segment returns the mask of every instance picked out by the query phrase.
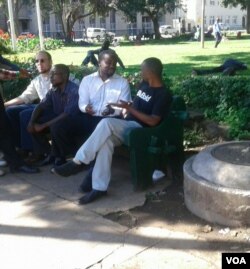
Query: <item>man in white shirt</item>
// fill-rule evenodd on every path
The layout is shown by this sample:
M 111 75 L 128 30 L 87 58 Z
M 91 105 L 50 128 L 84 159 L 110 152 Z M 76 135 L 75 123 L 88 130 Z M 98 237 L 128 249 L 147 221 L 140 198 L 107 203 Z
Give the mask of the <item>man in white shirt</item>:
M 6 102 L 5 103 L 6 112 L 11 126 L 13 135 L 15 135 L 14 139 L 16 146 L 23 150 L 30 151 L 32 150 L 32 140 L 29 133 L 27 131 L 27 126 L 29 122 L 32 113 L 36 105 L 33 103 L 38 100 L 41 101 L 46 95 L 51 86 L 49 75 L 50 70 L 52 66 L 52 60 L 51 56 L 48 52 L 44 51 L 39 51 L 36 55 L 35 59 L 36 65 L 39 75 L 33 79 L 24 92 L 19 96 Z
M 99 70 L 96 72 L 83 78 L 79 90 L 79 106 L 81 113 L 75 116 L 66 118 L 68 119 L 59 122 L 51 128 L 52 142 L 52 154 L 54 158 L 58 158 L 61 162 L 63 158 L 70 154 L 75 154 L 80 144 L 83 143 L 94 130 L 99 121 L 105 117 L 120 117 L 121 111 L 112 109 L 108 104 L 122 100 L 129 102 L 131 101 L 131 95 L 129 85 L 127 80 L 116 74 L 115 75 L 117 60 L 117 56 L 115 52 L 111 50 L 107 50 L 99 53 Z
M 221 41 L 222 39 L 221 27 L 219 23 L 221 21 L 219 20 L 221 19 L 217 18 L 213 26 L 213 30 L 216 41 L 215 44 L 215 48 L 217 48 L 217 47 Z

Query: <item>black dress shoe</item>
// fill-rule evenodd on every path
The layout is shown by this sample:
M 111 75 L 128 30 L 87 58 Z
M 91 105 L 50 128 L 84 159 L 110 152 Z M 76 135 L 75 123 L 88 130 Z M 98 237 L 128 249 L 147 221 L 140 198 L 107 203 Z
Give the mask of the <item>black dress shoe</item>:
M 80 198 L 78 202 L 79 204 L 80 205 L 87 204 L 92 202 L 107 194 L 107 191 L 102 191 L 94 190 L 93 188 L 93 190 L 84 196 Z
M 49 165 L 53 163 L 54 163 L 55 159 L 55 157 L 50 155 L 48 155 L 45 159 L 37 163 L 38 166 L 44 166 Z
M 74 163 L 76 162 L 70 161 L 60 166 L 55 167 L 51 169 L 51 172 L 58 175 L 65 177 L 76 174 L 82 171 L 86 165 L 84 164 L 79 164 L 81 165 Z
M 56 157 L 54 162 L 54 166 L 60 166 L 66 163 L 66 159 L 63 157 L 58 158 L 60 157 Z
M 11 168 L 10 169 L 10 170 L 12 173 L 21 172 L 29 174 L 38 173 L 39 171 L 40 170 L 36 167 L 34 167 L 27 165 L 22 165 L 22 166 Z
M 87 174 L 83 180 L 80 186 L 79 187 L 79 192 L 88 192 L 92 191 L 92 177 L 93 167 L 92 167 L 88 170 Z

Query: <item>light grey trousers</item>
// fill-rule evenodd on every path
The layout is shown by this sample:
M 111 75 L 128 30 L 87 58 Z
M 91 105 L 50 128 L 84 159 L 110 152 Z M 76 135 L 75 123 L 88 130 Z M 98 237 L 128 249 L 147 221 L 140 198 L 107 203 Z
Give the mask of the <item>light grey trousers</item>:
M 133 129 L 142 127 L 140 124 L 134 121 L 128 121 L 120 119 L 112 118 L 107 118 L 101 120 L 94 131 L 85 143 L 80 147 L 75 156 L 74 159 L 75 160 L 82 163 L 88 164 L 96 158 L 95 164 L 92 175 L 92 188 L 96 190 L 102 191 L 106 191 L 108 187 L 111 177 L 111 172 L 112 156 L 114 151 L 114 147 L 120 145 L 124 143 L 126 134 Z

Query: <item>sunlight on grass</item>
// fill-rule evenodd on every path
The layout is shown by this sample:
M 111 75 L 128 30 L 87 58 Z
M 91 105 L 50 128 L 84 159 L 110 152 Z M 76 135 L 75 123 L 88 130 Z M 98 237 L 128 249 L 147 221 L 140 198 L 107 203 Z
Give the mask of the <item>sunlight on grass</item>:
M 216 50 L 214 47 L 214 41 L 209 41 L 205 42 L 205 48 L 202 50 L 200 42 L 189 42 L 158 44 L 136 45 L 122 46 L 114 48 L 124 63 L 126 67 L 139 69 L 140 64 L 146 57 L 156 57 L 160 58 L 164 65 L 165 71 L 170 75 L 181 75 L 190 74 L 192 68 L 207 67 L 220 65 L 227 58 L 234 58 L 242 61 L 246 63 L 250 66 L 249 51 L 249 46 L 250 44 L 248 39 L 241 40 L 231 40 L 222 42 Z M 54 51 L 49 51 L 52 55 L 54 64 L 63 63 L 67 64 L 80 65 L 88 50 L 98 48 L 96 47 L 64 47 Z M 34 53 L 22 53 L 18 54 L 18 59 L 25 61 L 26 58 L 34 56 Z M 243 72 L 249 74 L 249 71 Z

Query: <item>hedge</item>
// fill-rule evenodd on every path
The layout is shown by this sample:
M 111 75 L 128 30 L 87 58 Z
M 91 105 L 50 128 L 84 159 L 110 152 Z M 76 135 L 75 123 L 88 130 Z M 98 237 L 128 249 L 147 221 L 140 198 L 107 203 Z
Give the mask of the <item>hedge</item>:
M 206 117 L 228 125 L 230 128 L 230 134 L 231 138 L 250 138 L 250 78 L 245 76 L 238 76 L 230 77 L 222 76 L 184 77 L 177 77 L 169 78 L 164 75 L 164 82 L 170 87 L 174 94 L 177 94 L 183 96 L 189 108 L 203 111 Z M 29 83 L 31 81 L 27 79 L 25 80 L 19 80 L 4 82 L 4 96 L 6 100 L 19 95 L 26 87 Z M 125 71 L 121 75 L 127 78 L 129 81 L 133 95 L 136 95 L 136 86 L 140 80 L 140 76 L 138 72 L 132 72 Z M 94 72 L 95 68 L 89 68 L 78 66 L 70 66 L 71 73 L 74 74 L 77 79 L 81 80 L 83 76 L 87 75 Z M 36 71 L 33 59 L 31 59 L 26 63 L 15 62 L 22 67 L 30 70 L 35 77 Z
M 184 98 L 189 108 L 202 110 L 207 118 L 215 119 L 217 121 L 227 124 L 230 128 L 230 134 L 232 138 L 250 138 L 250 78 L 243 76 L 225 77 L 227 76 L 205 76 L 203 77 L 196 77 L 183 79 L 182 81 L 176 81 L 172 82 L 172 88 L 173 92 L 184 97 Z

